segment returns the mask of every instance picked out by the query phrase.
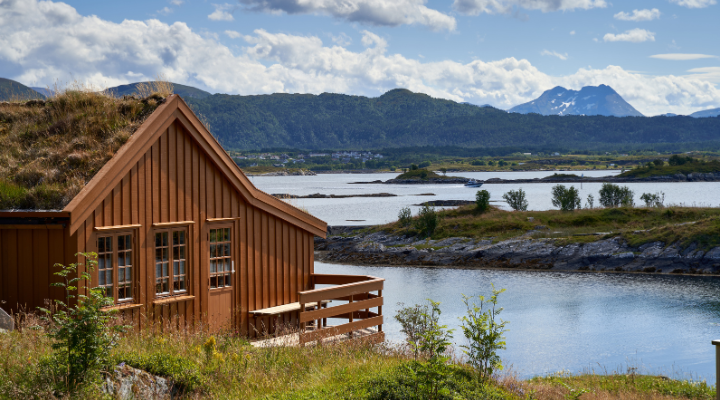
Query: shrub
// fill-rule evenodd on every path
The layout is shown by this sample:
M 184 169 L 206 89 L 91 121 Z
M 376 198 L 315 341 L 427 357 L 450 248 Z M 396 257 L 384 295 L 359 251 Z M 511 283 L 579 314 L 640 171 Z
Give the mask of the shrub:
M 653 164 L 657 167 L 662 167 L 664 165 L 664 161 L 659 159 L 657 159 L 653 161 Z
M 511 190 L 503 195 L 503 198 L 513 210 L 518 211 L 527 211 L 528 205 L 525 193 L 521 188 L 517 190 Z
M 419 231 L 421 235 L 425 234 L 428 238 L 434 233 L 438 225 L 439 221 L 439 217 L 437 213 L 433 207 L 426 204 L 421 209 L 415 222 L 415 228 Z
M 669 165 L 674 166 L 683 165 L 687 163 L 691 163 L 697 161 L 691 157 L 687 156 L 673 155 L 669 158 Z
M 427 161 L 423 161 L 425 162 L 421 162 L 418 166 L 418 168 L 426 168 L 430 166 L 431 164 L 431 162 Z
M 462 345 L 463 351 L 468 357 L 468 363 L 475 368 L 481 380 L 485 380 L 492 376 L 494 371 L 504 369 L 497 351 L 505 349 L 505 344 L 503 335 L 506 331 L 505 326 L 507 322 L 498 319 L 498 315 L 502 312 L 503 308 L 497 308 L 497 298 L 505 289 L 496 290 L 493 284 L 491 297 L 487 300 L 483 295 L 478 296 L 479 304 L 474 303 L 470 304 L 471 297 L 463 295 L 464 302 L 467 308 L 467 315 L 461 318 L 463 332 L 469 343 L 468 345 Z
M 403 227 L 409 227 L 412 221 L 412 215 L 410 207 L 403 207 L 399 212 L 398 216 L 398 220 L 399 224 Z
M 655 194 L 647 193 L 643 193 L 639 198 L 644 201 L 647 207 L 656 207 L 660 208 L 664 206 L 664 202 L 665 196 L 664 192 L 653 193 Z
M 448 363 L 451 358 L 444 354 L 451 344 L 453 330 L 439 323 L 440 312 L 439 303 L 428 299 L 428 304 L 420 314 L 421 324 L 424 328 L 419 334 L 418 348 L 414 350 L 427 357 L 426 361 L 414 361 L 410 367 L 410 375 L 415 379 L 418 397 L 425 399 L 437 399 L 447 394 L 448 390 L 445 386 L 445 382 L 452 373 L 452 369 Z
M 497 163 L 493 160 L 489 160 L 487 164 L 490 166 L 495 166 L 496 164 Z
M 102 308 L 114 304 L 113 298 L 105 296 L 105 289 L 97 287 L 88 290 L 88 295 L 72 294 L 87 288 L 86 283 L 90 283 L 90 275 L 87 271 L 78 273 L 79 262 L 67 266 L 54 264 L 62 270 L 53 274 L 62 278 L 62 282 L 50 284 L 65 290 L 65 301 L 55 300 L 55 310 L 39 308 L 45 314 L 45 318 L 50 324 L 48 335 L 53 339 L 54 361 L 59 368 L 64 371 L 67 390 L 71 393 L 75 392 L 81 384 L 94 378 L 99 378 L 100 369 L 108 364 L 112 347 L 116 345 L 119 333 L 127 327 L 118 325 L 112 327 L 108 324 L 113 317 L 111 312 L 103 311 Z M 98 265 L 96 253 L 77 253 L 87 259 L 87 270 L 91 271 Z M 74 301 L 75 305 L 69 306 Z
M 471 165 L 478 166 L 482 166 L 486 165 L 485 161 L 481 160 L 475 160 L 471 162 Z
M 476 210 L 480 213 L 484 213 L 489 209 L 490 193 L 486 190 L 479 190 L 476 194 Z
M 634 192 L 632 191 L 626 186 L 621 187 L 611 183 L 603 183 L 602 187 L 599 192 L 599 202 L 602 206 L 607 208 L 624 206 L 625 207 L 630 207 L 634 206 L 634 199 L 633 201 Z
M 419 169 L 418 165 L 415 164 L 411 164 L 410 169 L 411 170 L 413 171 Z
M 591 209 L 595 208 L 594 207 L 594 202 L 595 200 L 593 195 L 592 194 L 588 194 L 586 208 Z
M 564 211 L 572 211 L 581 208 L 581 200 L 579 195 L 579 191 L 572 186 L 568 189 L 563 185 L 557 185 L 552 188 L 552 204 Z
M 498 166 L 502 166 L 500 167 L 507 165 L 507 162 L 502 159 L 498 161 Z

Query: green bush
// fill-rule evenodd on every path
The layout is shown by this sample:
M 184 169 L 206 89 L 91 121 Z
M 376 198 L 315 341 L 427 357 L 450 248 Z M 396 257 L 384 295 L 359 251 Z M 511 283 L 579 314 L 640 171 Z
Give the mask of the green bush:
M 655 194 L 647 193 L 643 193 L 639 198 L 644 201 L 647 207 L 656 207 L 661 208 L 664 206 L 664 202 L 665 196 L 664 192 L 653 193 Z
M 475 160 L 471 162 L 471 165 L 476 166 L 482 166 L 486 165 L 486 162 L 482 160 Z
M 421 209 L 415 222 L 415 227 L 419 232 L 422 235 L 429 237 L 434 233 L 439 223 L 439 217 L 437 213 L 433 207 L 426 204 Z
M 399 224 L 403 227 L 409 227 L 412 221 L 412 215 L 410 207 L 403 207 L 399 212 L 398 216 L 398 220 Z
M 611 183 L 603 183 L 603 184 L 599 192 L 599 202 L 603 207 L 612 208 L 623 206 L 624 207 L 634 207 L 634 199 L 633 201 L 634 192 L 632 191 L 626 186 L 621 187 Z
M 564 211 L 572 211 L 581 208 L 581 200 L 579 195 L 579 191 L 572 186 L 568 189 L 563 185 L 557 185 L 552 188 L 552 204 Z
M 521 189 L 516 190 L 511 190 L 503 195 L 503 198 L 513 210 L 518 211 L 527 211 L 528 203 L 525 192 Z
M 489 209 L 490 205 L 489 203 L 490 199 L 490 193 L 486 190 L 479 190 L 476 194 L 476 211 L 480 213 L 484 213 Z
M 126 327 L 118 325 L 110 327 L 109 323 L 113 317 L 112 313 L 101 309 L 114 304 L 113 298 L 105 296 L 105 289 L 97 287 L 88 290 L 88 295 L 73 294 L 87 288 L 86 284 L 90 283 L 90 275 L 88 271 L 92 271 L 97 265 L 97 253 L 79 253 L 76 254 L 87 258 L 87 271 L 78 273 L 78 267 L 83 264 L 76 263 L 66 266 L 54 264 L 62 270 L 53 274 L 62 278 L 62 282 L 54 283 L 50 286 L 61 287 L 65 292 L 65 301 L 55 300 L 54 309 L 39 308 L 45 315 L 45 319 L 50 323 L 48 334 L 53 340 L 53 362 L 64 375 L 63 381 L 69 393 L 75 393 L 82 384 L 100 378 L 100 370 L 109 364 L 110 351 L 117 343 L 120 334 Z
M 492 376 L 495 371 L 504 369 L 497 351 L 505 349 L 504 336 L 506 321 L 499 320 L 498 316 L 504 308 L 497 308 L 497 298 L 505 289 L 496 290 L 493 284 L 491 297 L 487 300 L 483 295 L 478 296 L 479 304 L 469 302 L 474 298 L 463 295 L 464 302 L 467 308 L 467 315 L 461 318 L 463 334 L 468 340 L 469 345 L 461 345 L 463 351 L 468 357 L 468 362 L 477 372 L 481 380 L 486 380 Z

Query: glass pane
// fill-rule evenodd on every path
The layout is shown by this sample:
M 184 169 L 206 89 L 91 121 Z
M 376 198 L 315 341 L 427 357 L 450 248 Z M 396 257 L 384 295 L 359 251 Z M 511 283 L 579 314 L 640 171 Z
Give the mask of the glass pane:
M 108 284 L 112 285 L 113 281 L 113 277 L 112 270 L 108 270 L 107 272 L 106 270 L 106 276 L 105 276 L 107 284 Z
M 217 245 L 211 244 L 210 247 L 210 257 L 213 258 L 217 257 L 216 253 L 216 249 Z
M 156 263 L 156 278 L 161 278 L 162 276 L 162 264 L 158 263 L 157 265 Z
M 163 274 L 163 277 L 165 277 L 169 276 L 168 265 L 169 264 L 166 263 L 162 264 L 163 268 L 162 270 Z
M 173 259 L 176 260 L 180 258 L 179 255 L 179 247 L 173 247 Z
M 177 231 L 175 231 L 171 234 L 173 234 L 173 245 L 178 245 L 179 243 L 179 232 Z
M 231 274 L 227 274 L 226 276 L 225 274 L 225 286 L 231 286 L 230 275 Z
M 184 291 L 185 289 L 185 281 L 184 277 L 180 277 L 178 283 L 178 290 Z
M 216 288 L 217 286 L 217 276 L 212 276 L 210 279 L 210 285 L 212 288 Z
M 174 282 L 173 287 L 174 290 L 176 291 L 180 290 L 179 283 L 180 282 L 176 279 Z
M 211 260 L 210 263 L 210 272 L 213 273 L 217 272 L 216 260 Z
M 99 285 L 101 286 L 105 285 L 105 271 L 101 270 L 98 275 L 99 275 Z
M 162 289 L 162 287 L 161 283 L 156 283 L 156 289 L 155 287 L 156 293 L 161 293 Z
M 105 238 L 99 238 L 98 243 L 98 252 L 102 253 L 105 252 Z
M 127 251 L 125 254 L 125 265 L 132 265 L 131 258 L 131 251 Z
M 163 246 L 167 246 L 168 244 L 168 234 L 169 233 L 166 232 L 162 233 L 162 244 Z
M 180 248 L 179 246 L 179 256 L 176 258 L 181 259 L 185 259 L 185 246 L 181 246 Z
M 168 250 L 167 248 L 163 248 L 162 251 L 163 261 L 168 261 Z
M 165 279 L 163 282 L 163 292 L 169 292 L 169 280 Z
M 180 271 L 179 274 L 184 275 L 185 273 L 185 261 L 180 261 L 179 264 Z
M 122 251 L 125 250 L 125 241 L 123 236 L 119 236 L 117 237 L 118 243 L 118 251 Z
M 162 261 L 162 249 L 160 248 L 156 248 L 156 262 L 158 262 Z
M 175 275 L 178 275 L 179 273 L 179 262 L 175 261 L 173 271 Z
M 161 247 L 162 243 L 161 236 L 162 238 L 162 234 L 160 233 L 156 233 L 155 238 L 155 246 L 157 247 Z
M 185 244 L 185 233 L 184 231 L 180 231 L 179 234 L 179 244 Z
M 210 231 L 210 241 L 211 243 L 216 241 L 216 230 L 212 229 Z
M 230 228 L 226 228 L 225 240 L 228 241 L 232 240 L 231 239 L 230 234 Z
M 118 259 L 118 267 L 122 267 L 125 266 L 125 259 L 124 254 L 120 253 Z
M 124 299 L 125 297 L 125 287 L 121 286 L 118 289 L 118 298 L 120 299 Z
M 125 236 L 126 244 L 125 248 L 129 250 L 132 249 L 131 235 L 127 235 Z
M 228 243 L 227 242 L 224 246 L 224 256 L 230 257 L 230 244 Z
M 101 270 L 105 269 L 105 261 L 104 256 L 100 256 L 98 259 L 98 269 Z
M 128 282 L 132 282 L 132 267 L 128 267 L 127 269 L 126 267 L 126 281 Z
M 106 240 L 106 251 L 108 252 L 112 251 L 113 245 L 112 247 L 112 242 L 111 237 L 107 237 Z

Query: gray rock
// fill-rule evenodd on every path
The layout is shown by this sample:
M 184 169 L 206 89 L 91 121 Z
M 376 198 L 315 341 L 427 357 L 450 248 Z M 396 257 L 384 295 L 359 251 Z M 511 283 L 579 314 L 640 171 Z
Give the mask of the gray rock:
M 128 399 L 171 399 L 174 395 L 173 383 L 169 380 L 126 365 L 116 367 L 112 375 L 107 377 L 102 387 L 103 392 L 110 395 L 114 398 L 123 400 Z

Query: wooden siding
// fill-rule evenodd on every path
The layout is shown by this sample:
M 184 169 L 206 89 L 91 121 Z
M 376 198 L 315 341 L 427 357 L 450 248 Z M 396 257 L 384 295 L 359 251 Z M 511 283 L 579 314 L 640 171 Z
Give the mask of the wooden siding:
M 205 323 L 208 310 L 208 280 L 207 229 L 212 223 L 205 220 L 215 218 L 238 218 L 232 221 L 235 269 L 234 282 L 235 291 L 236 327 L 243 333 L 253 333 L 255 321 L 248 320 L 247 311 L 298 301 L 298 292 L 311 289 L 310 275 L 313 271 L 313 234 L 300 229 L 248 203 L 178 122 L 171 125 L 113 189 L 78 230 L 78 252 L 95 251 L 96 227 L 102 227 L 141 224 L 140 228 L 134 229 L 138 249 L 135 255 L 135 303 L 144 305 L 141 312 L 185 322 L 201 320 Z M 166 223 L 178 221 L 195 221 L 189 225 L 188 293 L 195 298 L 179 304 L 163 305 L 162 310 L 154 305 L 154 256 L 153 223 Z M 296 322 L 297 315 L 288 315 L 285 322 Z M 268 327 L 269 321 L 263 321 Z

